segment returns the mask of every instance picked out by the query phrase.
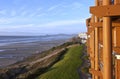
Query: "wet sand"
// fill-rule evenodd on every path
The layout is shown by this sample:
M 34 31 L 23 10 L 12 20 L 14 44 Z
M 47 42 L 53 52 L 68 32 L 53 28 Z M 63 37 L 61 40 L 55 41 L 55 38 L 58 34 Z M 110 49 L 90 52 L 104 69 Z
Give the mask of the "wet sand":
M 37 53 L 41 53 L 41 52 L 49 49 L 53 47 L 57 46 L 66 42 L 66 40 L 55 40 L 57 41 L 53 40 L 55 41 L 40 41 L 28 43 L 18 43 L 4 46 L 0 46 L 0 51 L 1 49 L 0 54 L 0 68 L 5 67 L 9 65 L 13 64 L 24 59 Z

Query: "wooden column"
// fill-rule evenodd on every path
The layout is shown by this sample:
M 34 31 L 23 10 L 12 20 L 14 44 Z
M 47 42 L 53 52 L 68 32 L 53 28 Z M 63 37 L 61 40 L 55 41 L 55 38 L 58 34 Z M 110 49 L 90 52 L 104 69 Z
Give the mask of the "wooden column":
M 120 0 L 114 0 L 114 4 L 116 5 L 120 4 Z
M 112 26 L 111 18 L 109 17 L 103 17 L 103 64 L 104 62 L 103 71 L 103 79 L 112 79 L 112 28 L 111 24 Z M 103 0 L 103 5 L 110 5 L 111 1 L 112 0 Z
M 116 59 L 115 61 L 116 63 L 115 68 L 116 66 L 115 78 L 116 79 L 120 79 L 120 59 Z
M 99 67 L 98 62 L 98 47 L 99 49 L 98 45 L 99 47 L 98 38 L 99 34 L 98 33 L 98 29 L 99 31 L 98 27 L 95 27 L 95 70 L 98 71 L 99 70 L 98 65 Z M 98 20 L 98 17 L 96 15 L 95 17 L 95 21 L 97 24 Z M 98 0 L 96 0 L 95 3 L 96 6 L 98 6 Z M 95 79 L 98 79 L 98 76 L 95 76 Z
M 116 57 L 115 62 L 115 79 L 120 79 L 120 59 L 117 59 Z M 120 30 L 118 26 L 118 29 L 116 26 L 115 31 L 115 36 L 114 37 L 115 41 L 114 39 L 115 45 L 115 47 L 120 46 L 120 44 L 119 39 L 120 39 L 118 35 L 120 34 Z M 114 5 L 119 5 L 120 4 L 120 0 L 114 0 Z M 117 53 L 118 53 L 118 52 L 117 51 Z
M 92 42 L 92 51 L 91 58 L 92 56 L 91 64 L 91 68 L 94 69 L 95 69 L 95 30 L 92 30 L 92 38 L 91 36 Z M 91 18 L 91 23 L 94 23 L 95 21 L 95 16 L 93 14 Z M 93 73 L 92 75 L 92 79 L 95 79 L 95 75 Z

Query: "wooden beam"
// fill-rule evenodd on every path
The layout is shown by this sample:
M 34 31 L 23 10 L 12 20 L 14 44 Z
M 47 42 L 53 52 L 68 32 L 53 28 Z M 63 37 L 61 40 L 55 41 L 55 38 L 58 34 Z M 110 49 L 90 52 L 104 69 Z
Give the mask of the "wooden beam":
M 91 18 L 88 18 L 87 20 L 86 18 L 86 25 L 88 28 L 89 24 Z
M 94 27 L 98 27 L 102 28 L 102 22 L 97 22 L 95 23 L 89 23 L 90 26 Z
M 119 5 L 120 4 L 120 0 L 114 0 L 114 4 L 117 5 Z
M 120 54 L 120 47 L 113 47 L 113 50 L 119 54 Z
M 92 61 L 95 61 L 95 58 L 94 57 L 90 57 L 88 58 Z
M 89 71 L 90 73 L 100 77 L 102 78 L 102 72 L 100 71 L 98 71 L 94 69 L 90 68 Z
M 90 13 L 91 13 L 99 17 L 112 16 L 120 16 L 120 12 L 119 8 L 120 10 L 120 5 L 106 5 L 102 6 L 96 6 L 90 7 Z
M 112 26 L 115 27 L 120 27 L 120 22 L 118 23 L 114 23 L 113 21 Z
M 102 26 L 103 22 L 98 22 L 94 23 L 90 23 L 88 24 L 93 27 L 90 28 L 99 27 L 97 28 L 102 28 Z M 118 23 L 113 22 L 112 25 L 112 27 L 120 27 L 120 21 L 119 23 L 117 22 Z

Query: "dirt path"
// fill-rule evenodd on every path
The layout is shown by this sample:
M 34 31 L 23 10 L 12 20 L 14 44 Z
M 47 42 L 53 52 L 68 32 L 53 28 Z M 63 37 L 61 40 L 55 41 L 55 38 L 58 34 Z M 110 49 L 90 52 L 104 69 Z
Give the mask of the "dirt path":
M 29 65 L 31 65 L 31 66 L 35 64 L 35 63 L 42 62 L 42 61 L 47 59 L 63 51 L 64 50 L 66 49 L 64 48 L 61 49 L 56 51 L 55 51 L 51 54 L 39 59 L 30 63 Z
M 33 60 L 30 59 L 29 61 L 29 58 L 27 62 L 27 60 L 13 65 L 9 67 L 6 69 L 2 69 L 0 72 L 0 77 L 2 77 L 2 79 L 16 79 L 16 77 L 22 79 L 29 77 L 31 77 L 32 75 L 32 79 L 34 75 L 34 77 L 38 76 L 38 74 L 33 74 L 39 69 L 41 69 L 41 73 L 45 72 L 43 71 L 42 70 L 42 65 L 41 67 L 39 63 L 43 63 L 41 62 L 48 60 L 52 57 L 56 56 L 57 54 L 61 54 L 62 52 L 63 51 L 67 49 L 65 48 L 70 48 L 76 46 L 80 45 L 79 44 L 75 44 L 73 45 L 72 45 L 64 47 L 64 45 L 61 49 L 61 46 L 59 49 L 59 47 L 54 50 L 50 52 L 45 56 L 41 58 L 40 56 L 39 58 L 39 56 L 34 59 L 34 56 L 33 58 L 32 56 Z M 31 78 L 27 78 L 29 79 Z
M 44 60 L 48 59 L 53 56 L 59 53 L 60 53 L 66 49 L 64 48 L 60 49 L 58 49 L 54 51 L 52 51 L 53 53 L 46 56 L 37 60 L 30 63 L 29 65 L 31 66 L 35 64 L 36 63 L 42 62 Z M 76 45 L 71 45 L 65 48 L 69 48 L 80 45 L 78 44 L 74 44 Z

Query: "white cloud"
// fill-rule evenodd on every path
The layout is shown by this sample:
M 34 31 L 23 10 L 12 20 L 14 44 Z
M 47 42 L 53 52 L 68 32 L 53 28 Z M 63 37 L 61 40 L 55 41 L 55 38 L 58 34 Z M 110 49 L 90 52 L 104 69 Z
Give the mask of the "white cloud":
M 0 24 L 2 25 L 3 24 L 7 24 L 11 23 L 9 19 L 0 18 Z
M 64 20 L 51 22 L 40 24 L 33 24 L 35 23 L 29 24 L 23 24 L 19 25 L 21 24 L 15 25 L 9 25 L 5 27 L 0 27 L 1 30 L 1 28 L 4 29 L 15 29 L 24 28 L 22 29 L 31 28 L 43 28 L 41 27 L 48 28 L 52 28 L 62 26 L 66 26 L 78 24 L 84 24 L 85 23 L 85 19 L 78 19 L 76 20 Z M 0 24 L 3 24 L 8 22 L 8 23 L 12 21 L 13 20 L 7 20 L 3 19 L 5 20 L 0 20 Z
M 85 23 L 85 19 L 78 19 L 76 20 L 63 20 L 50 22 L 41 24 L 33 24 L 35 23 L 31 24 L 33 23 L 29 24 L 23 24 L 19 25 L 21 24 L 11 25 L 2 25 L 4 26 L 0 27 L 0 31 L 5 33 L 6 34 L 10 34 L 8 33 L 5 32 L 9 32 L 9 31 L 14 33 L 14 34 L 18 33 L 18 32 L 21 34 L 23 33 L 20 33 L 20 32 L 24 32 L 28 33 L 29 32 L 38 33 L 38 34 L 43 32 L 44 33 L 50 33 L 59 32 L 57 33 L 61 32 L 65 33 L 63 32 L 67 33 L 64 31 L 69 30 L 71 33 L 75 29 L 79 31 L 82 27 L 79 27 L 80 25 Z M 55 30 L 54 32 L 52 31 Z M 9 33 L 11 34 L 13 33 Z M 84 31 L 84 28 L 83 29 Z
M 26 7 L 26 5 L 21 5 L 23 6 L 19 8 L 19 11 L 24 11 Z
M 29 16 L 31 17 L 36 16 L 41 16 L 45 14 L 46 13 L 41 13 L 40 15 L 40 10 L 42 10 L 42 8 L 39 8 L 31 12 L 29 12 Z
M 14 10 L 11 11 L 11 16 L 15 16 L 17 12 Z
M 64 12 L 62 12 L 61 15 L 64 16 L 68 15 L 70 13 Z
M 11 26 L 11 28 L 20 28 L 29 27 L 33 27 L 35 25 L 33 24 L 21 24 L 23 25 L 19 25 Z
M 65 25 L 69 26 L 68 25 L 80 24 L 84 23 L 83 19 L 78 19 L 80 20 L 65 20 L 52 22 L 41 25 L 41 26 L 46 27 L 52 27 L 63 26 L 67 26 Z
M 0 10 L 0 14 L 4 15 L 8 12 L 6 10 Z
M 27 15 L 28 11 L 25 11 L 21 12 L 21 15 L 23 16 Z
M 57 4 L 59 5 L 54 5 L 50 7 L 49 7 L 47 11 L 51 11 L 57 9 L 58 7 L 62 5 L 63 4 Z
M 65 6 L 65 4 L 61 6 L 64 8 L 77 9 L 82 7 L 84 5 L 82 3 L 78 2 L 74 2 L 70 4 L 67 4 Z
M 0 30 L 5 31 L 12 30 L 16 29 L 14 30 L 19 30 L 20 32 L 20 29 L 23 29 L 27 27 L 33 27 L 35 25 L 33 24 L 23 24 L 21 25 L 11 25 L 3 27 L 0 27 Z
M 41 8 L 37 8 L 37 11 L 39 11 L 43 9 L 44 8 L 39 7 Z
M 8 26 L 19 23 L 24 23 L 22 22 L 26 23 L 30 21 L 30 19 L 28 18 L 19 18 L 13 17 L 11 18 L 0 18 L 0 24 L 1 26 L 0 27 L 2 27 L 2 25 L 9 24 Z
M 16 6 L 17 5 L 22 1 L 25 1 L 23 0 L 13 0 L 13 2 Z
M 81 8 L 83 4 L 82 4 L 79 2 L 74 2 L 71 6 L 74 8 Z
M 39 17 L 46 15 L 46 13 L 42 13 L 40 14 L 36 15 Z
M 32 17 L 36 15 L 36 12 L 34 12 L 29 15 L 31 17 Z

